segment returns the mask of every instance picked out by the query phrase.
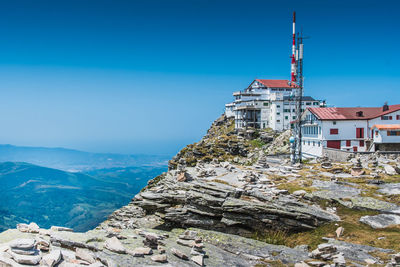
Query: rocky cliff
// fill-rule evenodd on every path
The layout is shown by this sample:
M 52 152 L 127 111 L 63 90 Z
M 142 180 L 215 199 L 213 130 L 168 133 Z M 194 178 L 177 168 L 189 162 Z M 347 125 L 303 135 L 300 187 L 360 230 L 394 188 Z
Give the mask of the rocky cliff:
M 0 261 L 6 266 L 42 265 L 47 266 L 289 266 L 348 266 L 377 265 L 400 266 L 400 254 L 396 254 L 400 249 L 400 214 L 400 177 L 399 158 L 376 155 L 354 158 L 345 163 L 331 162 L 326 159 L 316 160 L 300 165 L 292 166 L 283 154 L 287 153 L 289 132 L 282 133 L 249 130 L 240 132 L 235 132 L 232 120 L 222 117 L 215 121 L 205 136 L 200 142 L 187 146 L 170 161 L 169 171 L 155 178 L 126 206 L 114 212 L 109 219 L 93 230 L 85 233 L 75 233 L 66 228 L 58 227 L 42 229 L 34 223 L 29 225 L 20 224 L 17 229 L 6 231 L 0 234 Z

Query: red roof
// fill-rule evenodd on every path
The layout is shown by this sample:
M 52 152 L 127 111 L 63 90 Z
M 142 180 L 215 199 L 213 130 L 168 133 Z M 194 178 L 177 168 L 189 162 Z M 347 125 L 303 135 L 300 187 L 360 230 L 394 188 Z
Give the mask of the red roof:
M 383 111 L 383 107 L 359 107 L 337 108 L 330 107 L 314 108 L 308 108 L 313 114 L 317 116 L 318 119 L 323 120 L 364 120 L 376 118 L 386 114 L 391 113 L 395 111 L 400 110 L 400 104 L 398 105 L 392 105 L 388 106 L 388 110 Z
M 295 88 L 298 86 L 294 83 L 292 83 L 288 80 L 277 80 L 261 79 L 257 79 L 255 80 L 261 83 L 267 87 L 272 88 Z

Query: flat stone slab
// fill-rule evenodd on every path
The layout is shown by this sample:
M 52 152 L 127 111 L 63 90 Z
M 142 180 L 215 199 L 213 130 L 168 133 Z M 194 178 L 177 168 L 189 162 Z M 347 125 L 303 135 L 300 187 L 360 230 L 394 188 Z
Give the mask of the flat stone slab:
M 313 192 L 318 196 L 324 196 L 323 198 L 337 199 L 344 198 L 348 198 L 352 197 L 357 196 L 361 193 L 361 189 L 349 186 L 344 184 L 338 183 L 331 181 L 326 181 L 314 180 L 313 183 L 312 187 L 319 188 L 317 189 L 322 189 L 322 191 Z
M 379 186 L 381 189 L 378 190 L 378 192 L 388 195 L 399 195 L 400 193 L 400 183 L 387 183 L 389 184 L 384 184 Z
M 370 226 L 375 229 L 380 229 L 385 228 L 389 226 L 399 225 L 400 223 L 400 217 L 399 215 L 389 214 L 378 214 L 380 215 L 370 216 L 364 216 L 360 218 L 360 222 L 364 223 Z

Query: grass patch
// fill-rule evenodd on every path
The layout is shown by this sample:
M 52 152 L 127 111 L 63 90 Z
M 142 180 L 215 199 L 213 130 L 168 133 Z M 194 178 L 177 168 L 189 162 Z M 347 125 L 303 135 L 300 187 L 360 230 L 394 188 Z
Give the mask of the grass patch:
M 284 245 L 287 243 L 288 239 L 288 232 L 284 230 L 278 229 L 275 230 L 268 230 L 261 232 L 258 231 L 253 233 L 254 234 L 250 237 L 252 238 L 269 244 L 280 245 Z
M 361 211 L 347 208 L 339 205 L 337 208 L 337 214 L 341 217 L 342 221 L 338 222 L 332 222 L 321 226 L 313 230 L 305 232 L 290 235 L 287 239 L 286 245 L 293 247 L 298 245 L 305 244 L 309 245 L 311 249 L 315 249 L 320 244 L 326 242 L 321 238 L 325 237 L 336 238 L 335 230 L 341 225 L 344 229 L 343 236 L 338 239 L 340 240 L 357 244 L 367 245 L 381 248 L 392 249 L 396 251 L 400 250 L 400 245 L 398 241 L 400 238 L 400 227 L 391 227 L 383 229 L 374 229 L 364 224 L 359 222 L 359 220 L 362 216 L 379 214 L 377 212 L 369 211 Z M 378 240 L 378 237 L 385 237 L 382 239 Z
M 265 145 L 267 144 L 262 141 L 263 140 L 258 139 L 254 139 L 250 141 L 249 140 L 250 145 L 255 148 L 261 148 Z

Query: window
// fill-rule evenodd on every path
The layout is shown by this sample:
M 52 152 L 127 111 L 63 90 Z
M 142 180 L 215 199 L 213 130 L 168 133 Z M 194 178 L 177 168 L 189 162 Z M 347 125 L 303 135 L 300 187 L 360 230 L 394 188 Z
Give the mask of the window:
M 360 140 L 359 145 L 360 147 L 364 147 L 364 140 Z
M 330 129 L 330 134 L 333 135 L 337 135 L 338 133 L 338 129 L 337 128 L 334 128 Z
M 293 116 L 292 119 L 296 119 L 296 116 Z
M 264 122 L 263 124 L 263 128 L 267 127 L 266 126 Z
M 280 115 L 280 112 L 275 113 L 278 115 Z
M 263 103 L 264 106 L 268 106 L 268 103 L 266 102 Z
M 356 128 L 356 138 L 364 138 L 364 128 Z
M 381 116 L 381 120 L 389 120 L 389 116 Z
M 400 131 L 395 131 L 391 130 L 393 131 L 387 131 L 387 136 L 400 136 Z
M 393 119 L 392 116 L 389 116 L 389 120 L 392 120 Z
M 277 120 L 278 124 L 280 121 L 281 120 Z
M 284 112 L 290 112 L 290 109 L 284 109 Z
M 311 105 L 311 102 L 306 102 L 306 105 Z
M 396 115 L 396 120 L 400 120 L 400 115 Z
M 310 141 L 308 141 L 308 145 L 310 146 Z
M 318 140 L 318 147 L 320 147 L 320 142 Z
M 315 141 L 313 141 L 313 146 L 315 146 Z
M 375 136 L 378 136 L 379 132 L 378 134 L 378 131 L 375 131 Z
M 346 146 L 349 147 L 351 146 L 351 141 L 349 140 L 346 141 Z
M 313 105 L 319 105 L 319 103 L 317 102 L 313 102 Z
M 288 116 L 285 116 L 285 119 L 288 120 Z
M 280 105 L 277 105 L 277 108 L 280 108 Z
M 333 125 L 336 125 L 336 121 L 333 121 Z

